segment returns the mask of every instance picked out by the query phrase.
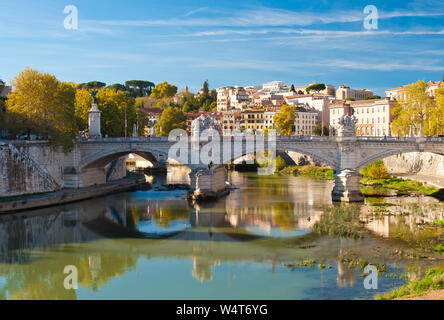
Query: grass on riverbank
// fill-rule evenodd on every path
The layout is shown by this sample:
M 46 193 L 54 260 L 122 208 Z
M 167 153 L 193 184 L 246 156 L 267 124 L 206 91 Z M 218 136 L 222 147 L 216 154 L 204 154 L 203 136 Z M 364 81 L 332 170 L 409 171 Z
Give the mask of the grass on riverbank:
M 444 196 L 441 191 L 437 188 L 425 185 L 421 182 L 409 179 L 403 179 L 391 176 L 381 159 L 363 168 L 360 173 L 364 176 L 361 182 L 361 191 L 364 196 L 376 196 L 399 195 L 426 195 L 433 196 L 443 201 Z
M 295 166 L 287 167 L 279 171 L 279 173 L 286 174 L 291 174 L 297 176 L 309 176 L 315 178 L 323 179 L 332 180 L 334 179 L 333 174 L 334 174 L 333 169 L 329 168 L 319 167 L 317 167 L 313 165 L 308 165 L 304 166 Z
M 444 289 L 444 266 L 437 266 L 439 267 L 432 268 L 427 271 L 422 279 L 418 281 L 411 281 L 405 285 L 398 289 L 384 295 L 380 296 L 376 296 L 376 300 L 389 300 L 403 298 L 410 298 L 423 295 L 432 290 L 439 290 Z
M 396 195 L 400 195 L 421 194 L 433 196 L 436 192 L 437 195 L 440 189 L 430 186 L 426 186 L 422 183 L 414 180 L 406 179 L 402 179 L 394 177 L 379 179 L 373 179 L 364 177 L 361 181 L 361 191 L 364 196 L 384 196 L 389 195 L 395 191 Z

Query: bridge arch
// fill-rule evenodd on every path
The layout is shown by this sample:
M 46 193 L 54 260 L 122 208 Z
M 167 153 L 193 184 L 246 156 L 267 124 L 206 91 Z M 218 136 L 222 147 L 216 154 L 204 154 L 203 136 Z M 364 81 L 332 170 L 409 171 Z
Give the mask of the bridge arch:
M 377 153 L 365 159 L 358 164 L 357 171 L 359 171 L 365 167 L 379 160 L 383 160 L 385 158 L 395 155 L 411 153 L 415 152 L 426 153 L 431 153 L 439 155 L 444 156 L 444 152 L 438 152 L 434 150 L 430 150 L 406 149 L 394 149 L 390 150 L 386 150 L 382 152 Z
M 155 166 L 159 165 L 159 162 L 163 160 L 167 161 L 168 155 L 162 151 L 151 148 L 133 148 L 129 146 L 127 147 L 111 148 L 99 151 L 93 153 L 88 155 L 80 161 L 79 166 L 78 164 L 79 169 L 86 169 L 91 168 L 104 167 L 108 164 L 117 159 L 123 156 L 130 154 L 136 154 L 142 157 L 150 162 Z

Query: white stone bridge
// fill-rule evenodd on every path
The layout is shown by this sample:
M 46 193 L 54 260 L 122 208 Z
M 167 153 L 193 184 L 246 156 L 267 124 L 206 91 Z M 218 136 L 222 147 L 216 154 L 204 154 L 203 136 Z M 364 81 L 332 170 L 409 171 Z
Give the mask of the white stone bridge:
M 220 193 L 225 187 L 226 174 L 223 166 L 244 155 L 267 150 L 292 151 L 307 155 L 324 163 L 335 170 L 335 185 L 332 196 L 335 201 L 362 201 L 359 184 L 361 178 L 359 171 L 364 167 L 373 162 L 392 155 L 414 152 L 427 152 L 444 155 L 444 139 L 431 137 L 420 137 L 402 138 L 386 137 L 382 138 L 349 136 L 335 137 L 322 137 L 275 137 L 274 141 L 265 137 L 262 142 L 255 141 L 255 137 L 223 137 L 212 142 L 219 142 L 210 154 L 213 158 L 210 165 L 199 157 L 199 152 L 208 154 L 208 142 L 195 143 L 190 140 L 185 145 L 188 150 L 185 154 L 181 152 L 170 152 L 171 148 L 177 147 L 177 141 L 170 141 L 166 138 L 106 138 L 81 140 L 72 152 L 64 156 L 63 165 L 63 186 L 70 188 L 77 188 L 106 183 L 106 174 L 105 167 L 113 161 L 131 153 L 139 155 L 151 162 L 155 166 L 165 166 L 167 159 L 173 159 L 191 168 L 191 174 L 192 189 L 208 192 Z

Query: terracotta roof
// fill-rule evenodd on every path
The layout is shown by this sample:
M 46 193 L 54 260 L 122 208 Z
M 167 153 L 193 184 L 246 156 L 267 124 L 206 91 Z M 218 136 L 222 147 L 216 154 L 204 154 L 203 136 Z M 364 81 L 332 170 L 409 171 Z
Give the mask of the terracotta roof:
M 153 114 L 159 115 L 163 113 L 163 109 L 157 108 L 140 108 L 140 111 L 148 115 Z

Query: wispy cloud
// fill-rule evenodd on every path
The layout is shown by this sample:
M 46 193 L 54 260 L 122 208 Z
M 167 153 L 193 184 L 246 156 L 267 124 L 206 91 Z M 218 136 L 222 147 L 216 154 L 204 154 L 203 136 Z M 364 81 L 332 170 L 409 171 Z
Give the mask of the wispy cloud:
M 188 27 L 235 27 L 300 26 L 305 26 L 317 24 L 340 23 L 354 22 L 363 20 L 364 16 L 363 12 L 358 10 L 345 10 L 330 12 L 312 12 L 308 11 L 304 12 L 271 8 L 259 7 L 259 8 L 236 10 L 234 14 L 223 14 L 210 18 L 178 18 L 164 19 L 142 20 L 91 20 L 90 22 L 103 25 L 134 27 L 175 27 L 179 26 Z M 384 19 L 404 17 L 414 17 L 443 16 L 444 12 L 406 11 L 408 10 L 395 10 L 391 12 L 379 12 L 379 18 Z M 200 8 L 189 12 L 183 17 L 187 17 L 201 11 L 206 10 L 206 8 Z

